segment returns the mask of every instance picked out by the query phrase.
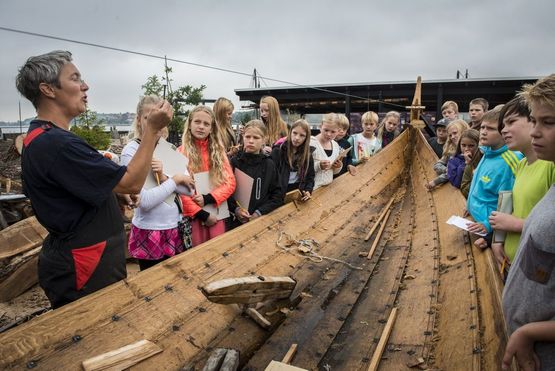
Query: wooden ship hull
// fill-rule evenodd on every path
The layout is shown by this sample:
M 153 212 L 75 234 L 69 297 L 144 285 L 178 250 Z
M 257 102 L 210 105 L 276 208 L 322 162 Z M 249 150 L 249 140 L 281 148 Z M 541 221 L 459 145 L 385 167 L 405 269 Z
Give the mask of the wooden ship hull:
M 468 234 L 445 223 L 450 215 L 461 215 L 466 202 L 457 189 L 447 185 L 428 193 L 423 185 L 434 177 L 432 167 L 437 159 L 419 130 L 410 128 L 358 170 L 356 177 L 345 173 L 328 186 L 318 189 L 308 203 L 291 202 L 271 213 L 91 295 L 0 334 L 0 368 L 34 368 L 48 370 L 78 370 L 85 360 L 143 340 L 153 342 L 161 351 L 131 366 L 135 370 L 165 370 L 202 369 L 215 349 L 224 348 L 239 350 L 239 366 L 252 370 L 264 370 L 272 360 L 282 361 L 292 344 L 298 344 L 291 365 L 310 370 L 406 369 L 411 366 L 456 370 L 499 369 L 506 339 L 500 301 L 502 288 L 491 253 L 472 249 Z M 297 283 L 290 298 L 263 304 L 258 310 L 272 325 L 264 329 L 236 305 L 214 303 L 208 300 L 200 288 L 213 281 L 244 276 L 289 276 Z M 312 239 L 318 243 L 312 254 L 285 243 L 285 236 L 298 240 Z M 383 221 L 369 239 L 365 239 L 381 215 Z M 389 338 L 381 338 L 384 329 L 390 332 Z M 392 312 L 397 314 L 394 323 L 390 316 Z

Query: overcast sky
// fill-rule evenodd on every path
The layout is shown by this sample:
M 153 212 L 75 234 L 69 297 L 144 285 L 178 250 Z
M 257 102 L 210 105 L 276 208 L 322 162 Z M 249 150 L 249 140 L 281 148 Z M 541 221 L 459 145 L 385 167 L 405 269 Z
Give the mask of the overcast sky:
M 125 49 L 250 73 L 256 67 L 263 76 L 304 84 L 346 83 L 415 80 L 418 74 L 425 79 L 454 79 L 457 70 L 468 69 L 471 78 L 540 76 L 555 72 L 555 2 L 551 0 L 470 1 L 438 0 L 419 0 L 347 1 L 329 0 L 307 1 L 299 0 L 251 1 L 103 0 L 89 1 L 63 0 L 0 0 L 0 26 Z M 0 121 L 17 121 L 18 103 L 21 99 L 23 119 L 34 116 L 33 106 L 17 93 L 14 81 L 17 70 L 28 57 L 57 49 L 70 50 L 89 87 L 89 105 L 92 110 L 105 113 L 134 111 L 143 84 L 148 76 L 163 73 L 163 61 L 150 58 L 0 30 Z M 229 97 L 240 106 L 233 89 L 249 87 L 250 77 L 170 62 L 173 71 L 173 86 L 206 84 L 205 98 Z M 267 81 L 268 86 L 284 85 Z

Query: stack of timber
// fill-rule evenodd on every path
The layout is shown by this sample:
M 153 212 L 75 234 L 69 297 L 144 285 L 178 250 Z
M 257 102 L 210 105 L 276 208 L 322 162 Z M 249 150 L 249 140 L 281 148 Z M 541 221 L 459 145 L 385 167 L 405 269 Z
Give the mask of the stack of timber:
M 290 202 L 277 210 L 136 275 L 59 309 L 46 313 L 0 335 L 0 368 L 26 368 L 80 370 L 84 361 L 115 352 L 144 340 L 161 349 L 129 366 L 133 370 L 161 370 L 202 369 L 215 349 L 232 349 L 239 352 L 239 366 L 258 371 L 286 358 L 292 367 L 307 369 L 355 370 L 366 369 L 401 370 L 410 367 L 467 370 L 498 369 L 506 340 L 500 307 L 500 288 L 490 254 L 472 248 L 467 234 L 444 223 L 453 214 L 461 214 L 465 203 L 460 193 L 448 184 L 430 194 L 423 185 L 435 176 L 431 167 L 437 159 L 420 132 L 411 127 L 359 169 L 358 176 L 342 175 L 329 186 L 318 189 L 308 203 Z M 290 298 L 260 304 L 255 310 L 272 324 L 265 330 L 235 304 L 220 304 L 209 301 L 201 289 L 210 283 L 225 279 L 248 276 L 265 277 L 291 277 L 296 284 Z M 365 241 L 371 229 L 377 230 Z M 296 344 L 294 357 L 289 351 Z
M 0 302 L 8 301 L 18 296 L 38 282 L 37 271 L 38 253 L 42 247 L 42 243 L 47 234 L 46 229 L 40 225 L 35 217 L 29 217 L 1 231 L 0 236 Z

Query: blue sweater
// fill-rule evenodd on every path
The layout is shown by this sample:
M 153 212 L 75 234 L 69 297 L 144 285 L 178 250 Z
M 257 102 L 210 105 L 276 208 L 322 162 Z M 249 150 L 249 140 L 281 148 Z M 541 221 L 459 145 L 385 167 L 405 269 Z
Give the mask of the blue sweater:
M 464 157 L 462 154 L 454 156 L 449 159 L 447 165 L 447 175 L 450 182 L 454 187 L 460 188 L 464 171 L 466 165 Z
M 514 175 L 518 164 L 523 155 L 519 152 L 509 151 L 505 145 L 497 150 L 493 150 L 489 147 L 479 147 L 484 154 L 476 169 L 475 169 L 467 201 L 467 208 L 475 221 L 484 225 L 489 234 L 492 230 L 488 219 L 492 211 L 497 210 L 498 195 L 499 191 L 512 190 L 514 179 Z

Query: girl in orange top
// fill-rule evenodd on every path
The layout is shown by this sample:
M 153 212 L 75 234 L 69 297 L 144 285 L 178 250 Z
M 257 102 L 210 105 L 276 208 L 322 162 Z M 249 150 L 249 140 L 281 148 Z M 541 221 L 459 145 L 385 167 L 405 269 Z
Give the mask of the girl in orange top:
M 189 158 L 189 170 L 191 174 L 203 172 L 209 172 L 209 178 L 212 190 L 206 194 L 200 194 L 196 193 L 191 196 L 181 196 L 184 215 L 192 218 L 192 245 L 196 246 L 225 232 L 225 220 L 218 220 L 217 216 L 202 209 L 205 205 L 213 204 L 217 207 L 227 207 L 226 201 L 235 191 L 235 178 L 224 149 L 219 139 L 218 129 L 213 111 L 209 107 L 203 106 L 197 106 L 190 113 L 186 122 L 182 139 L 182 145 L 177 149 Z

